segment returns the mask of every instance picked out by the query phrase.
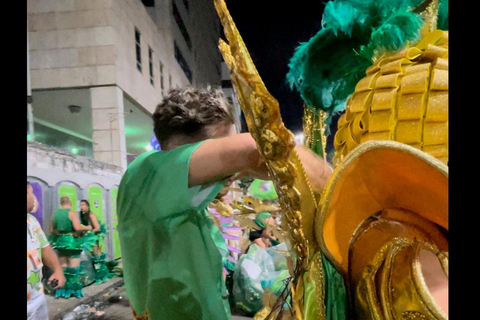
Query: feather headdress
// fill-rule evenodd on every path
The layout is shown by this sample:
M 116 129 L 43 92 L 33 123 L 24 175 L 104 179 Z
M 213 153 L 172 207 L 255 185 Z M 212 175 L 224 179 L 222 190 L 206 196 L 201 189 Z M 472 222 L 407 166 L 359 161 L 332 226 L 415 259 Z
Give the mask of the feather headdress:
M 371 65 L 374 58 L 386 52 L 392 52 L 403 49 L 409 43 L 420 39 L 420 29 L 423 23 L 422 17 L 416 8 L 421 4 L 423 0 L 334 0 L 326 4 L 322 18 L 322 29 L 308 41 L 299 45 L 289 63 L 289 70 L 286 80 L 290 87 L 298 92 L 308 108 L 314 111 L 323 111 L 327 113 L 326 124 L 330 124 L 333 114 L 344 110 L 346 101 L 358 82 L 364 75 L 367 68 Z M 439 7 L 437 25 L 439 29 L 448 29 L 448 0 L 442 0 Z

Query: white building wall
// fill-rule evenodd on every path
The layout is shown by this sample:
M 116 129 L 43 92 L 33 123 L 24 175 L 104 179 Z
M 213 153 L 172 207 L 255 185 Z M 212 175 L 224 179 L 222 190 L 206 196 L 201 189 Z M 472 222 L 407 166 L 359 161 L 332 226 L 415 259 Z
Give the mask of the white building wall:
M 120 167 L 111 165 L 83 157 L 74 155 L 66 152 L 62 150 L 38 144 L 30 141 L 27 145 L 27 176 L 35 177 L 44 181 L 50 186 L 53 186 L 60 181 L 69 180 L 78 184 L 80 188 L 84 188 L 93 183 L 97 183 L 103 185 L 107 190 L 119 185 L 123 172 Z
M 147 111 L 152 112 L 162 95 L 159 76 L 159 61 L 164 64 L 164 93 L 170 88 L 170 76 L 173 88 L 187 85 L 189 81 L 175 59 L 173 42 L 176 41 L 193 74 L 193 84 L 220 84 L 220 67 L 221 57 L 217 48 L 219 35 L 218 20 L 212 3 L 206 0 L 189 0 L 189 11 L 185 7 L 183 1 L 176 0 L 157 0 L 154 8 L 147 8 L 138 0 L 28 0 L 27 7 L 31 83 L 32 90 L 61 88 L 117 85 Z M 180 31 L 172 15 L 172 1 L 175 1 L 192 41 L 192 51 L 188 48 Z M 142 73 L 136 67 L 135 38 L 135 26 L 141 34 Z M 153 57 L 154 87 L 150 83 L 148 57 L 148 45 L 155 51 Z
M 210 84 L 215 85 L 220 85 L 222 77 L 221 74 L 221 62 L 223 59 L 218 48 L 218 43 L 220 36 L 220 22 L 214 7 L 212 0 L 190 0 L 190 7 L 193 30 L 191 35 L 194 48 L 194 61 L 193 65 L 194 77 L 194 81 L 199 84 L 204 85 Z
M 159 78 L 159 60 L 168 61 L 168 56 L 164 46 L 165 41 L 158 34 L 156 25 L 140 1 L 124 0 L 116 0 L 112 8 L 112 23 L 115 27 L 116 33 L 116 71 L 117 77 L 116 82 L 119 87 L 140 105 L 152 114 L 162 95 Z M 136 62 L 135 39 L 135 28 L 138 29 L 141 35 L 141 53 L 142 71 L 140 72 L 137 68 Z M 154 86 L 150 82 L 148 50 L 149 46 L 154 51 L 153 58 Z M 163 62 L 165 66 L 172 63 Z
M 34 0 L 29 0 L 27 4 L 27 22 L 29 35 L 31 90 L 113 84 L 115 80 L 114 29 L 109 21 L 110 17 L 109 10 L 112 1 Z

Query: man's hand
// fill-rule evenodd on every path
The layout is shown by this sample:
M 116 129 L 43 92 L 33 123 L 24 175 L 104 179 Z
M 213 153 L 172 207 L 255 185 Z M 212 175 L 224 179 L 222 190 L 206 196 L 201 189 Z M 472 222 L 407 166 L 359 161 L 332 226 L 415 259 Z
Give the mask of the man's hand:
M 66 281 L 64 275 L 63 270 L 58 260 L 58 258 L 52 247 L 49 244 L 41 249 L 42 258 L 42 262 L 48 267 L 53 270 L 53 274 L 49 277 L 48 282 L 55 280 L 59 281 L 54 288 L 60 288 L 64 286 Z
M 57 286 L 51 287 L 54 289 L 58 289 L 64 287 L 66 280 L 63 273 L 62 269 L 55 271 L 49 278 L 48 281 L 50 284 L 53 280 L 57 280 L 59 282 L 55 285 Z

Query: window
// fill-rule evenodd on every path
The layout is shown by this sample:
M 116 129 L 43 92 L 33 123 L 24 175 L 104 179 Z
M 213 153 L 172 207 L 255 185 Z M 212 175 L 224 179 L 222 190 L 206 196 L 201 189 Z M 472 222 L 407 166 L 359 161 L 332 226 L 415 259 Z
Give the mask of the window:
M 162 91 L 162 95 L 163 94 L 164 86 L 163 67 L 164 67 L 162 62 L 160 60 L 159 62 L 159 66 L 160 74 L 159 72 L 160 82 L 160 87 Z
M 136 51 L 136 62 L 137 68 L 141 73 L 142 71 L 141 52 L 141 35 L 138 29 L 136 27 L 135 29 L 135 33 Z
M 155 1 L 153 0 L 141 0 L 141 1 L 144 5 L 146 7 L 154 7 L 155 5 Z
M 153 64 L 153 51 L 149 46 L 149 70 L 150 78 L 150 82 L 154 87 L 154 81 Z
M 232 88 L 232 84 L 231 80 L 223 80 L 221 81 L 222 85 L 222 88 Z
M 173 15 L 178 26 L 190 50 L 192 45 L 191 43 L 191 40 L 188 33 L 180 14 L 177 7 L 173 1 Z
M 184 58 L 184 57 L 181 52 L 180 49 L 177 44 L 175 40 L 174 42 L 174 55 L 177 61 L 184 72 L 191 84 L 192 82 L 192 73 L 189 66 Z

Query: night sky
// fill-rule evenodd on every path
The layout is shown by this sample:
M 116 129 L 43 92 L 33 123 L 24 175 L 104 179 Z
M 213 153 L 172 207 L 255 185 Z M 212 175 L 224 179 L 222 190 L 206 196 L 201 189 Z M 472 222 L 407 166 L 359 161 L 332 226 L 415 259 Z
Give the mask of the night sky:
M 259 73 L 269 92 L 279 101 L 282 118 L 287 128 L 295 133 L 302 132 L 303 103 L 298 93 L 290 89 L 285 80 L 288 69 L 288 62 L 293 55 L 296 47 L 302 42 L 306 42 L 321 29 L 321 21 L 324 5 L 323 1 L 309 1 L 305 0 L 289 1 L 279 1 L 263 0 L 259 1 L 247 0 L 240 1 L 236 0 L 226 0 L 227 7 L 247 47 Z

